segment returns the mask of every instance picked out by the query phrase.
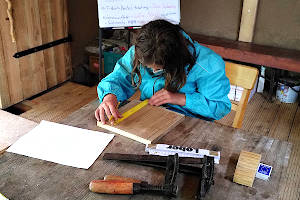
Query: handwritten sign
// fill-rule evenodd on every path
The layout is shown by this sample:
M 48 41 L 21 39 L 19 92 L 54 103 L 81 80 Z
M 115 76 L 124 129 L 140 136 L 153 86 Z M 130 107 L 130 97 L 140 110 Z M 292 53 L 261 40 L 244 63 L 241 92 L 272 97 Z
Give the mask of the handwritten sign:
M 164 19 L 174 24 L 179 24 L 180 20 L 180 0 L 98 0 L 98 8 L 99 24 L 100 28 L 126 27 L 130 27 L 141 26 L 145 24 L 150 21 L 157 19 Z

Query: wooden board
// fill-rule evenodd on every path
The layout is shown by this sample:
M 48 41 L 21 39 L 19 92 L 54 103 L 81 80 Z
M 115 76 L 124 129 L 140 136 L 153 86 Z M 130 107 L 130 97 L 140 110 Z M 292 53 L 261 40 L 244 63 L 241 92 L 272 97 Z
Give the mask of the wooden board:
M 165 108 L 148 105 L 141 109 L 118 124 L 114 125 L 102 124 L 101 122 L 97 122 L 97 126 L 101 127 L 108 130 L 145 144 L 150 144 L 156 141 L 166 134 L 169 130 L 173 128 L 177 125 L 184 120 L 184 115 L 165 109 Z M 130 109 L 139 103 L 141 101 L 134 100 L 124 106 L 120 108 L 120 112 L 122 113 Z
M 0 154 L 7 148 L 16 141 L 22 136 L 34 128 L 34 127 L 38 124 L 34 122 L 20 117 L 1 110 L 0 111 L 0 133 L 1 131 L 0 138 Z
M 242 15 L 241 19 L 239 35 L 239 41 L 248 42 L 252 42 L 253 37 L 254 33 L 256 19 L 258 3 L 258 0 L 244 0 L 243 3 Z
M 227 127 L 194 118 L 186 117 L 184 121 L 168 133 L 157 142 L 161 143 L 170 144 L 221 151 L 221 155 L 220 164 L 216 165 L 215 172 L 215 183 L 211 188 L 205 199 L 240 200 L 258 199 L 271 200 L 278 199 L 278 194 L 286 180 L 288 174 L 286 170 L 289 159 L 291 147 L 290 143 L 258 135 L 252 134 L 248 132 Z M 0 190 L 6 196 L 10 199 L 37 199 L 50 200 L 71 199 L 98 200 L 102 199 L 127 200 L 138 200 L 142 199 L 153 200 L 164 200 L 167 198 L 160 195 L 149 193 L 133 195 L 115 195 L 97 194 L 89 191 L 89 181 L 97 179 L 103 179 L 104 175 L 111 174 L 133 178 L 146 181 L 152 184 L 162 184 L 164 180 L 165 171 L 156 168 L 137 165 L 124 162 L 102 160 L 102 154 L 88 170 L 79 169 L 10 153 L 5 152 L 0 158 L 0 175 L 1 179 Z M 234 172 L 241 149 L 261 154 L 262 156 L 261 162 L 268 164 L 274 167 L 269 181 L 265 181 L 258 179 L 255 180 L 252 188 L 243 186 L 232 182 Z M 96 120 L 93 113 L 100 103 L 96 100 L 88 104 L 72 114 L 61 123 L 69 125 L 92 130 L 99 130 L 100 128 L 96 126 Z M 145 154 L 145 146 L 139 142 L 116 135 L 103 153 L 119 153 Z M 176 183 L 179 187 L 177 199 L 194 200 L 199 177 L 180 173 L 179 172 Z M 294 174 L 295 181 L 299 175 Z M 290 185 L 296 189 L 297 185 Z M 284 199 L 296 199 L 298 198 L 286 198 Z
M 66 43 L 16 59 L 12 56 L 18 52 L 60 39 L 66 37 L 69 31 L 66 0 L 28 0 L 26 1 L 12 1 L 14 28 L 16 38 L 16 42 L 12 43 L 10 32 L 10 23 L 7 19 L 6 12 L 7 6 L 6 1 L 0 1 L 0 66 L 0 108 L 5 108 L 50 88 L 71 78 L 70 43 Z

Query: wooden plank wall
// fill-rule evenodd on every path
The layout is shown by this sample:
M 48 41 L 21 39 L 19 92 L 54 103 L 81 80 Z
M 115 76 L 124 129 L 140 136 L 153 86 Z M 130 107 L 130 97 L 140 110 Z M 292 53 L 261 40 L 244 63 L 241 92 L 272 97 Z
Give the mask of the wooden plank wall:
M 16 43 L 12 43 L 10 34 L 9 32 L 10 28 L 10 24 L 7 18 L 7 12 L 6 14 L 7 5 L 5 1 L 0 1 L 0 59 L 0 96 L 1 102 L 0 107 L 4 107 L 12 102 L 17 102 L 23 100 L 23 94 L 21 81 L 20 72 L 19 61 L 13 58 L 12 55 L 17 52 L 17 48 Z M 11 86 L 14 85 L 14 87 Z
M 7 6 L 5 1 L 0 2 L 0 54 L 0 108 L 4 108 L 21 101 L 65 81 L 71 77 L 70 43 L 66 43 L 17 59 L 12 57 L 17 51 L 21 51 L 66 37 L 69 31 L 67 5 L 67 0 L 27 0 L 25 1 L 12 1 L 14 27 L 16 38 L 16 43 L 12 43 L 9 32 L 10 22 L 6 20 L 7 16 L 6 12 Z

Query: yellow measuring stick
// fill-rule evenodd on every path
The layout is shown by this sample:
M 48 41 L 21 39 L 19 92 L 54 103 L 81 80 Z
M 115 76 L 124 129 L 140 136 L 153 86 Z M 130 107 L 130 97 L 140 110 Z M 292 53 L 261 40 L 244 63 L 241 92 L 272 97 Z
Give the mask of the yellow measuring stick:
M 144 107 L 148 104 L 148 99 L 147 99 L 143 101 L 137 105 L 133 107 L 127 111 L 123 113 L 122 114 L 123 117 L 115 121 L 114 124 L 115 125 L 119 123 L 127 118 L 139 110 Z

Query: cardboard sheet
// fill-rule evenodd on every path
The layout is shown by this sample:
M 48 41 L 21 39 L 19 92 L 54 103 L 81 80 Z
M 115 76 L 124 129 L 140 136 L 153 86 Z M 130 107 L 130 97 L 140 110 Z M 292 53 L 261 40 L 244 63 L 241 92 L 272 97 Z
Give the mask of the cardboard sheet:
M 31 157 L 53 162 L 69 166 L 80 168 L 88 169 L 102 152 L 115 135 L 111 134 L 108 134 L 96 131 L 92 131 L 55 123 L 46 121 L 42 121 L 41 123 L 27 134 L 22 137 L 7 150 L 9 152 L 15 153 Z

